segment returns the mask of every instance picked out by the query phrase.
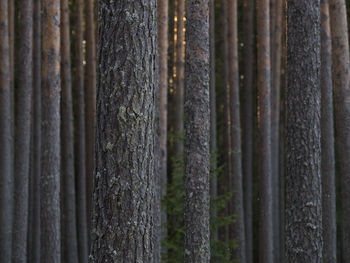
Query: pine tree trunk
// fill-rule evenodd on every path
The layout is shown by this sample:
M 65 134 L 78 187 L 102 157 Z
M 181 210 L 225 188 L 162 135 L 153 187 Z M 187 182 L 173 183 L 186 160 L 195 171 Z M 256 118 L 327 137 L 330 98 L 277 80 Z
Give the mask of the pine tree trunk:
M 86 200 L 87 199 L 86 192 L 86 145 L 85 122 L 85 105 L 84 101 L 85 95 L 83 60 L 84 59 L 83 50 L 83 0 L 76 0 L 76 22 L 75 26 L 76 38 L 76 58 L 75 62 L 76 74 L 75 85 L 76 107 L 75 112 L 76 120 L 75 124 L 76 132 L 75 144 L 76 162 L 76 177 L 77 217 L 77 228 L 78 254 L 79 262 L 88 262 L 88 242 Z
M 2 25 L 0 28 L 0 142 L 1 140 L 0 147 L 0 198 L 0 253 L 1 257 L 4 262 L 11 262 L 11 251 L 12 229 L 12 189 L 13 185 L 11 161 L 13 140 L 12 135 L 11 108 L 11 103 L 10 66 L 9 34 L 8 0 L 0 1 L 0 24 Z
M 30 148 L 30 135 L 32 87 L 33 73 L 32 69 L 33 63 L 33 1 L 22 0 L 18 4 L 18 27 L 20 31 L 18 42 L 18 83 L 16 91 L 16 115 L 15 146 L 14 189 L 14 209 L 13 228 L 12 251 L 12 262 L 23 262 L 27 261 L 27 244 L 28 222 L 29 178 Z
M 210 164 L 209 145 L 210 119 L 209 96 L 209 15 L 208 0 L 187 0 L 186 66 L 186 70 L 185 74 L 186 78 L 186 138 L 185 143 L 186 147 L 185 162 L 185 213 L 184 217 L 185 225 L 185 262 L 188 263 L 200 262 L 204 263 L 210 261 L 209 221 L 209 168 Z
M 273 262 L 273 217 L 272 196 L 273 192 L 272 185 L 272 171 L 271 148 L 271 76 L 270 53 L 270 43 L 269 0 L 263 0 L 258 2 L 258 11 L 257 15 L 258 23 L 258 142 L 259 156 L 258 160 L 259 178 L 259 197 L 260 201 L 259 214 L 259 262 L 264 263 L 268 263 Z
M 286 138 L 286 216 L 285 220 L 286 232 L 286 262 L 322 262 L 322 201 L 321 176 L 320 172 L 321 166 L 320 117 L 321 113 L 320 64 L 320 5 L 319 1 L 306 2 L 297 0 L 288 0 L 287 17 L 288 21 L 287 72 L 287 115 Z
M 350 83 L 350 76 L 349 67 L 350 63 L 349 56 L 348 31 L 347 22 L 346 5 L 344 0 L 330 0 L 329 3 L 332 45 L 332 51 L 334 94 L 335 113 L 336 141 L 336 146 L 340 171 L 341 199 L 342 206 L 341 231 L 342 262 L 350 262 L 350 223 L 349 219 L 350 215 L 350 165 L 349 161 L 350 157 L 350 98 L 350 91 L 349 87 Z
M 336 236 L 337 232 L 336 227 L 336 200 L 335 177 L 335 165 L 334 142 L 333 102 L 331 50 L 331 42 L 330 21 L 328 0 L 321 0 L 321 85 L 321 134 L 322 162 L 321 166 L 322 182 L 322 209 L 327 212 L 322 213 L 323 235 L 323 240 L 324 244 L 323 249 L 323 262 L 328 263 L 337 262 L 337 255 Z
M 243 101 L 242 138 L 243 142 L 242 147 L 242 169 L 243 173 L 244 205 L 246 253 L 246 263 L 253 263 L 253 211 L 252 207 L 253 199 L 253 147 L 254 143 L 253 128 L 254 121 L 253 114 L 253 101 L 255 72 L 254 71 L 255 58 L 254 49 L 254 0 L 245 0 L 244 3 L 243 15 L 244 49 L 243 48 L 244 65 L 243 72 L 244 76 Z
M 45 262 L 60 263 L 60 201 L 59 197 L 60 193 L 60 89 L 60 0 L 42 0 L 42 7 L 42 83 L 42 145 L 40 189 L 40 196 L 41 250 L 41 262 Z
M 99 4 L 99 53 L 97 115 L 96 158 L 96 174 L 94 182 L 94 213 L 92 239 L 92 255 L 91 262 L 153 262 L 154 254 L 153 248 L 154 238 L 153 216 L 154 202 L 154 139 L 155 89 L 158 84 L 157 69 L 157 7 L 156 0 L 146 1 L 137 0 L 133 2 L 120 0 L 116 2 L 102 0 Z

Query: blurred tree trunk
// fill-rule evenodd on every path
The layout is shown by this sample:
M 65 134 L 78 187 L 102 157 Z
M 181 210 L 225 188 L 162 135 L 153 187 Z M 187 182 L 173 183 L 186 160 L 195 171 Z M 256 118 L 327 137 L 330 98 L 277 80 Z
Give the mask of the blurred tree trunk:
M 209 187 L 210 151 L 209 146 L 210 124 L 209 91 L 209 11 L 208 0 L 187 0 L 186 65 L 186 131 L 185 178 L 185 214 L 184 218 L 185 224 L 185 263 L 200 262 L 204 263 L 210 261 L 209 204 Z
M 157 0 L 148 1 L 138 0 L 133 2 L 123 1 L 112 2 L 108 0 L 101 0 L 99 7 L 99 51 L 97 115 L 96 154 L 96 175 L 94 181 L 94 211 L 92 239 L 92 257 L 91 262 L 154 262 L 154 235 L 153 216 L 155 188 L 154 167 L 154 143 L 155 91 L 158 84 L 157 53 Z
M 286 155 L 286 215 L 285 219 L 286 241 L 286 262 L 322 262 L 322 198 L 321 173 L 321 144 L 320 140 L 321 134 L 320 123 L 321 105 L 320 70 L 320 5 L 319 1 L 308 2 L 296 0 L 288 0 L 287 18 L 288 32 L 287 61 L 288 65 L 287 76 L 287 98 Z
M 342 207 L 341 234 L 342 262 L 350 262 L 350 181 L 350 128 L 350 88 L 349 90 L 350 81 L 348 32 L 346 5 L 344 0 L 330 0 L 329 3 L 331 31 L 332 45 L 332 52 L 334 93 L 335 113 L 335 125 L 337 134 L 335 138 L 340 172 L 341 198 Z
M 60 178 L 60 77 L 60 0 L 42 0 L 42 83 L 42 140 L 41 149 L 42 153 L 41 160 L 40 199 L 41 212 L 40 216 L 41 230 L 41 262 L 49 262 L 56 263 L 60 262 Z
M 13 147 L 11 112 L 11 86 L 10 81 L 11 77 L 10 64 L 9 33 L 9 22 L 8 1 L 6 0 L 0 2 L 0 24 L 2 25 L 0 28 L 0 142 L 0 178 L 0 207 L 1 211 L 0 216 L 0 253 L 1 257 L 4 262 L 11 262 L 11 251 L 12 229 L 12 199 L 13 195 L 12 190 L 13 184 L 11 160 Z
M 12 254 L 12 262 L 23 262 L 27 261 L 27 244 L 28 222 L 29 178 L 30 150 L 30 139 L 31 105 L 33 82 L 33 9 L 33 1 L 22 0 L 18 4 L 18 27 L 19 31 L 18 40 L 18 62 L 17 73 L 18 83 L 16 91 L 16 102 L 15 155 L 14 178 L 14 212 L 13 225 Z
M 322 207 L 323 211 L 327 211 L 322 214 L 323 232 L 323 262 L 328 263 L 337 262 L 336 229 L 336 199 L 335 176 L 335 165 L 334 142 L 333 98 L 332 82 L 331 43 L 330 21 L 328 0 L 321 0 L 321 135 L 322 161 L 321 165 L 322 183 Z
M 75 149 L 76 157 L 76 186 L 77 208 L 76 207 L 77 215 L 77 232 L 78 254 L 79 262 L 87 262 L 89 251 L 88 246 L 87 213 L 86 198 L 87 200 L 86 189 L 86 150 L 85 117 L 85 101 L 84 103 L 85 94 L 83 60 L 84 60 L 83 49 L 83 0 L 76 0 L 76 22 L 75 26 L 76 38 L 76 54 L 75 67 L 76 71 L 75 82 L 76 110 L 75 108 L 76 116 L 76 123 L 75 121 L 76 135 Z

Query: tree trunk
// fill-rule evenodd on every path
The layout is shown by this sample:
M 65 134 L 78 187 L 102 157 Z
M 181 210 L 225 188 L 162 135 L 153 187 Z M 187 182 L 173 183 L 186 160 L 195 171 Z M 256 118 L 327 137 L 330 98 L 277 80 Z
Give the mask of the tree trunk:
M 0 253 L 1 257 L 4 262 L 11 262 L 11 251 L 12 229 L 12 201 L 13 195 L 12 190 L 13 184 L 11 163 L 13 138 L 12 137 L 11 104 L 10 99 L 11 95 L 10 74 L 10 61 L 9 38 L 9 26 L 8 5 L 8 1 L 0 1 L 0 24 L 2 25 L 0 28 L 0 142 L 0 179 L 0 207 L 1 211 L 0 216 Z
M 308 2 L 296 0 L 288 0 L 287 18 L 288 16 L 288 32 L 287 61 L 288 65 L 287 76 L 288 81 L 287 88 L 287 115 L 286 138 L 286 216 L 285 220 L 286 230 L 286 262 L 322 262 L 322 196 L 320 167 L 321 169 L 320 117 L 321 113 L 320 64 L 320 5 L 319 1 Z
M 69 13 L 68 0 L 61 0 L 61 75 L 61 85 L 62 89 L 61 98 L 61 145 L 62 159 L 61 163 L 62 175 L 61 185 L 62 193 L 62 214 L 61 212 L 62 226 L 61 232 L 62 238 L 62 260 L 68 263 L 78 262 L 77 239 L 76 214 L 75 182 L 74 149 L 73 118 L 72 86 L 71 71 L 70 36 Z
M 42 0 L 42 7 L 42 83 L 42 145 L 40 189 L 40 201 L 41 213 L 40 217 L 41 227 L 41 262 L 49 262 L 56 263 L 60 262 L 60 201 L 59 197 L 60 193 L 60 89 L 60 0 Z
M 253 128 L 254 119 L 253 116 L 253 107 L 254 81 L 255 77 L 254 68 L 255 61 L 254 48 L 254 0 L 244 0 L 243 18 L 244 46 L 243 52 L 244 62 L 243 75 L 244 73 L 243 96 L 243 117 L 242 121 L 243 129 L 242 137 L 243 141 L 242 148 L 242 169 L 243 173 L 244 205 L 246 253 L 246 263 L 253 263 L 253 208 L 252 210 L 253 197 L 252 193 L 253 189 L 253 147 L 254 143 Z
M 186 114 L 186 131 L 185 178 L 185 213 L 184 217 L 185 225 L 185 262 L 188 263 L 200 262 L 204 263 L 210 261 L 209 221 L 209 169 L 210 165 L 209 144 L 210 120 L 209 95 L 209 15 L 208 0 L 189 0 L 187 3 L 187 11 L 186 56 Z
M 330 0 L 329 3 L 332 45 L 332 60 L 333 64 L 335 116 L 336 138 L 336 145 L 340 171 L 341 198 L 342 208 L 341 230 L 342 242 L 342 262 L 350 262 L 350 221 L 348 220 L 350 216 L 350 165 L 349 161 L 350 157 L 350 99 L 350 91 L 349 87 L 350 83 L 350 79 L 349 64 L 350 66 L 349 55 L 348 32 L 347 24 L 346 5 L 344 0 Z
M 337 232 L 336 227 L 336 199 L 335 176 L 334 134 L 333 105 L 332 74 L 331 51 L 331 39 L 330 24 L 328 0 L 321 0 L 321 85 L 321 135 L 322 161 L 321 165 L 322 183 L 322 208 L 324 212 L 322 216 L 323 232 L 323 239 L 324 243 L 323 250 L 323 262 L 328 263 L 337 262 L 336 252 L 337 254 L 336 237 Z
M 92 216 L 91 212 L 93 207 L 92 202 L 92 195 L 93 177 L 95 166 L 95 141 L 96 119 L 96 51 L 95 30 L 94 7 L 93 0 L 86 0 L 86 19 L 85 23 L 86 27 L 86 59 L 85 98 L 85 115 L 86 119 L 85 123 L 86 127 L 86 193 L 87 197 L 86 201 L 87 207 L 87 217 L 88 233 L 91 233 L 91 224 Z M 90 240 L 90 236 L 88 236 L 88 240 Z
M 15 149 L 14 186 L 14 212 L 13 225 L 12 254 L 12 262 L 23 262 L 27 261 L 27 244 L 28 222 L 29 178 L 30 148 L 31 103 L 33 82 L 33 73 L 32 69 L 33 63 L 33 1 L 22 0 L 18 4 L 18 27 L 20 31 L 18 42 L 18 77 L 16 109 Z
M 168 1 L 164 1 L 160 0 L 158 3 L 158 25 L 159 67 L 159 88 L 160 110 L 160 175 L 160 198 L 163 199 L 167 192 L 167 116 L 168 112 L 167 108 L 168 102 L 168 37 Z M 165 240 L 167 234 L 166 227 L 163 226 L 167 223 L 167 216 L 166 207 L 161 207 L 161 226 L 160 241 Z M 166 248 L 162 249 L 162 254 L 166 254 Z
M 155 89 L 158 84 L 157 69 L 157 7 L 156 0 L 144 1 L 138 0 L 133 2 L 121 0 L 114 2 L 102 0 L 99 5 L 99 44 L 98 93 L 97 105 L 98 113 L 96 144 L 96 174 L 94 182 L 94 212 L 92 240 L 92 255 L 91 262 L 153 262 L 153 238 L 154 233 L 153 220 L 154 186 L 154 139 Z
M 235 217 L 235 222 L 229 225 L 229 236 L 231 240 L 235 239 L 237 246 L 233 249 L 232 254 L 233 259 L 243 263 L 246 262 L 244 215 L 242 185 L 242 173 L 241 150 L 241 138 L 240 115 L 239 90 L 239 80 L 238 57 L 238 39 L 237 16 L 237 0 L 228 0 L 228 11 L 227 15 L 228 19 L 228 62 L 230 95 L 230 113 L 231 121 L 230 126 L 232 153 L 231 157 L 232 163 L 232 170 L 229 179 L 229 191 L 233 193 L 229 202 L 229 215 Z
M 272 196 L 273 192 L 272 185 L 271 135 L 271 83 L 270 46 L 269 0 L 263 0 L 258 2 L 258 11 L 257 15 L 258 23 L 258 142 L 259 156 L 258 160 L 259 178 L 259 197 L 260 201 L 259 216 L 259 262 L 264 263 L 273 262 L 273 217 Z
M 79 262 L 88 262 L 88 242 L 86 200 L 87 199 L 86 192 L 86 147 L 85 124 L 85 109 L 84 96 L 85 94 L 83 62 L 84 57 L 83 52 L 83 0 L 76 0 L 76 22 L 75 26 L 76 38 L 76 58 L 75 62 L 76 74 L 75 86 L 76 106 L 75 113 L 76 111 L 76 120 L 75 124 L 76 132 L 75 144 L 76 146 L 75 150 L 76 156 L 76 188 L 77 206 L 76 210 L 77 212 L 78 254 Z

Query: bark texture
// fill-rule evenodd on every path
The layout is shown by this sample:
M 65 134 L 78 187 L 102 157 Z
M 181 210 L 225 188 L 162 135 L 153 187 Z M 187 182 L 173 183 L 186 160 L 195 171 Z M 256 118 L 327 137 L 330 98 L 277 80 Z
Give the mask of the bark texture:
M 12 191 L 13 183 L 11 163 L 13 138 L 12 135 L 11 108 L 10 64 L 9 33 L 8 0 L 0 1 L 0 142 L 0 178 L 0 207 L 1 211 L 0 216 L 0 253 L 1 257 L 4 262 L 11 262 L 11 251 L 12 229 L 12 203 L 13 193 Z
M 98 98 L 97 103 L 98 114 L 96 144 L 96 174 L 94 180 L 94 210 L 92 240 L 92 251 L 91 262 L 153 262 L 154 257 L 153 252 L 153 238 L 154 170 L 154 135 L 155 131 L 154 118 L 155 89 L 158 84 L 157 69 L 157 7 L 156 0 L 146 1 L 139 0 L 135 1 L 118 0 L 114 2 L 103 0 L 99 2 Z
M 17 96 L 16 105 L 15 150 L 14 184 L 15 182 L 14 193 L 14 208 L 13 229 L 12 252 L 12 262 L 25 262 L 27 259 L 27 247 L 29 192 L 29 174 L 30 152 L 30 135 L 32 87 L 33 73 L 32 69 L 33 63 L 33 1 L 22 0 L 18 4 L 18 27 L 20 32 L 18 40 L 18 60 L 17 73 L 18 83 L 16 92 Z
M 185 225 L 185 263 L 203 262 L 210 262 L 209 221 L 209 168 L 210 164 L 209 145 L 210 119 L 209 96 L 209 11 L 208 0 L 187 0 L 186 47 L 186 97 L 185 108 L 186 114 L 185 165 L 185 213 L 184 217 Z
M 271 75 L 270 52 L 270 43 L 269 0 L 263 0 L 258 2 L 257 6 L 258 10 L 257 16 L 258 22 L 258 87 L 258 142 L 259 156 L 258 161 L 259 183 L 259 197 L 260 201 L 259 214 L 259 262 L 264 263 L 273 262 L 273 217 L 272 196 L 273 192 L 272 185 L 272 171 L 271 148 Z
M 350 214 L 350 134 L 350 68 L 348 36 L 346 5 L 344 0 L 329 0 L 332 46 L 332 51 L 334 94 L 335 116 L 336 138 L 336 146 L 339 165 L 340 177 L 342 210 L 341 221 L 341 236 L 342 262 L 350 262 L 350 222 L 349 220 Z
M 41 251 L 41 262 L 45 262 L 60 263 L 60 201 L 59 197 L 60 193 L 60 90 L 60 26 L 60 0 L 42 0 L 42 80 L 41 84 L 42 88 L 42 119 L 41 125 L 42 130 L 41 159 L 40 194 Z
M 68 0 L 61 0 L 61 22 L 60 26 L 61 32 L 61 106 L 61 154 L 62 158 L 61 163 L 61 170 L 62 174 L 61 185 L 62 192 L 61 196 L 62 220 L 61 234 L 62 238 L 62 259 L 64 262 L 71 263 L 78 261 L 77 238 L 76 213 L 75 182 L 74 149 L 73 118 L 72 83 L 71 70 L 70 36 L 69 13 Z
M 287 115 L 286 138 L 286 215 L 285 219 L 286 231 L 285 250 L 286 262 L 322 262 L 322 215 L 321 176 L 320 172 L 321 166 L 320 118 L 321 112 L 320 104 L 321 100 L 320 75 L 320 1 L 308 1 L 288 0 L 287 17 L 288 30 L 287 57 Z

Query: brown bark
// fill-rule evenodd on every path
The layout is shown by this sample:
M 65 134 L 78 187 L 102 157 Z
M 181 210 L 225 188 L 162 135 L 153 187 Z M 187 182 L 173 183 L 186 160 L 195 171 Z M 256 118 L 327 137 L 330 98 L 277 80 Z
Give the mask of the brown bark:
M 349 161 L 350 157 L 350 90 L 350 73 L 349 64 L 350 66 L 347 22 L 346 5 L 344 0 L 330 0 L 329 3 L 332 45 L 332 51 L 334 94 L 335 111 L 336 143 L 336 148 L 338 157 L 340 176 L 341 196 L 342 212 L 340 229 L 341 234 L 342 262 L 350 262 L 350 197 L 350 165 Z
M 41 262 L 49 262 L 56 263 L 60 262 L 60 204 L 59 200 L 60 188 L 60 27 L 60 0 L 42 0 L 42 83 L 42 145 L 40 189 L 40 200 L 41 212 L 40 216 L 41 230 Z
M 259 182 L 259 197 L 260 201 L 259 214 L 259 262 L 264 263 L 273 262 L 273 218 L 272 195 L 273 191 L 272 186 L 272 179 L 271 140 L 271 76 L 270 53 L 270 43 L 269 0 L 258 1 L 258 11 L 257 15 L 258 23 L 258 142 L 259 156 L 258 160 Z
M 12 229 L 12 199 L 13 195 L 12 190 L 13 184 L 11 163 L 13 138 L 12 139 L 11 106 L 10 99 L 11 95 L 10 74 L 10 61 L 9 38 L 9 27 L 8 0 L 0 1 L 0 142 L 0 178 L 0 207 L 1 211 L 0 216 L 0 253 L 1 257 L 4 262 L 11 262 L 11 251 Z

